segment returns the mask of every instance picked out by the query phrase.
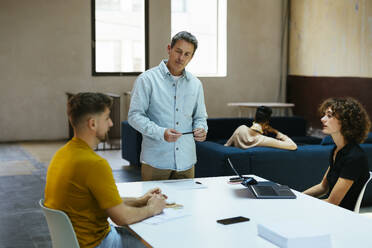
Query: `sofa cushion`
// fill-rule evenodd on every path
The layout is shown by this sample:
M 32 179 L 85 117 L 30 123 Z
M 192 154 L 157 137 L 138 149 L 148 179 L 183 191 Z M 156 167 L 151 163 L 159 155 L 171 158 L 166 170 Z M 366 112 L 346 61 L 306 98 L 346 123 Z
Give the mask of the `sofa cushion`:
M 223 145 L 227 142 L 227 139 L 220 139 L 218 140 L 214 140 L 213 142 Z
M 290 137 L 299 136 L 306 136 L 306 124 L 307 126 L 306 120 L 302 117 L 296 116 L 293 116 L 289 117 L 272 117 L 270 121 L 270 125 L 274 128 L 286 135 Z
M 328 146 L 312 145 L 307 145 L 305 146 L 299 146 L 296 151 L 283 150 L 274 148 L 258 147 L 252 148 L 247 152 L 250 159 L 250 165 L 251 173 L 272 181 L 285 185 L 287 185 L 296 190 L 302 191 L 320 182 L 327 169 L 328 165 L 329 154 L 332 148 Z
M 135 165 L 140 166 L 140 156 L 142 139 L 142 135 L 133 128 L 131 127 L 127 121 L 123 121 L 122 123 L 121 130 L 121 134 L 122 157 L 123 158 L 130 162 L 131 165 Z
M 316 137 L 310 136 L 295 136 L 290 138 L 298 145 L 313 144 L 320 144 L 322 140 L 322 139 Z
M 244 125 L 251 126 L 252 124 L 252 119 L 250 118 L 208 118 L 207 121 L 208 127 L 207 140 L 210 141 L 215 141 L 219 140 L 228 139 L 239 126 Z
M 328 135 L 329 136 L 324 137 L 322 141 L 321 140 L 321 145 L 333 145 L 334 143 L 332 137 Z
M 321 142 L 321 145 L 333 145 L 334 143 L 332 137 L 330 135 L 326 136 Z M 362 143 L 368 144 L 371 144 L 372 142 L 372 133 L 371 131 L 368 135 L 367 139 Z
M 195 167 L 195 176 L 198 177 L 223 176 L 230 175 L 234 175 L 233 171 L 230 167 L 227 162 L 228 157 L 234 165 L 235 169 L 239 171 L 239 173 L 244 174 L 249 174 L 249 159 L 250 158 L 243 154 L 244 150 L 234 147 L 226 147 L 221 144 L 215 142 L 207 141 L 202 142 L 196 142 L 197 164 Z M 241 168 L 241 163 L 244 163 L 244 168 Z M 242 154 L 244 155 L 240 156 Z
M 367 143 L 371 144 L 372 142 L 372 133 L 371 131 L 368 135 L 367 139 L 363 142 L 365 143 Z

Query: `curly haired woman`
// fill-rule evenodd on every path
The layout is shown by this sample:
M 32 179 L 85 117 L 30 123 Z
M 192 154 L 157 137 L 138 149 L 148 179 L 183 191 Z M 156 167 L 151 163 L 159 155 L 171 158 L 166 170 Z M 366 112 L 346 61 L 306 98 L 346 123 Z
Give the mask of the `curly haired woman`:
M 246 149 L 257 146 L 272 147 L 282 149 L 293 150 L 297 150 L 297 145 L 287 136 L 283 134 L 269 125 L 269 123 L 272 112 L 271 108 L 264 106 L 260 106 L 256 111 L 255 118 L 252 126 L 250 127 L 243 125 L 239 126 L 234 132 L 230 139 L 226 142 L 225 146 L 234 146 L 242 149 Z M 272 135 L 276 138 L 269 137 L 269 135 Z
M 316 197 L 321 197 L 328 194 L 328 197 L 324 200 L 328 202 L 350 210 L 354 210 L 357 199 L 364 185 L 369 178 L 369 171 L 367 157 L 365 153 L 359 145 L 365 140 L 370 129 L 370 121 L 367 112 L 359 102 L 352 98 L 329 98 L 320 105 L 319 111 L 322 116 L 321 120 L 323 127 L 323 132 L 331 136 L 335 144 L 330 154 L 329 161 L 329 166 L 321 182 L 303 192 L 308 195 Z

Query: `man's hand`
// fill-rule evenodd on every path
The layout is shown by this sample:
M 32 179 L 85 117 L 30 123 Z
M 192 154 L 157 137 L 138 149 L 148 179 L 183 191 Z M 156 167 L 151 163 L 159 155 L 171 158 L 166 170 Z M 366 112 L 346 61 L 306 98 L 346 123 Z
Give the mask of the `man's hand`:
M 171 128 L 167 129 L 166 129 L 164 133 L 164 139 L 168 142 L 173 142 L 177 141 L 178 138 L 182 136 L 182 133 L 179 132 L 174 129 L 169 129 Z
M 197 128 L 193 130 L 194 134 L 194 138 L 195 140 L 200 142 L 205 141 L 207 134 L 207 132 L 202 128 Z
M 165 207 L 166 205 L 166 199 L 163 195 L 159 194 L 156 194 L 152 196 L 151 197 L 148 201 L 147 205 L 148 205 L 152 214 L 152 215 L 156 215 L 161 213 Z
M 152 189 L 151 189 L 145 194 L 141 197 L 140 196 L 140 200 L 142 204 L 142 205 L 146 205 L 149 199 L 153 196 L 158 194 L 162 196 L 166 199 L 169 198 L 164 194 L 162 194 L 162 192 L 160 188 L 154 188 Z

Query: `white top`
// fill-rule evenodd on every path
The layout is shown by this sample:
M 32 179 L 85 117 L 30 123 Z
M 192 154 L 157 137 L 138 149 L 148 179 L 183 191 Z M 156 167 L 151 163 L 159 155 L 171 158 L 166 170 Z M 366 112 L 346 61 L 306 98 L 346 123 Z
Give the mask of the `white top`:
M 245 125 L 242 125 L 237 128 L 232 135 L 228 140 L 224 146 L 234 146 L 242 149 L 246 149 L 251 148 L 256 146 L 267 147 L 272 147 L 282 149 L 292 150 L 296 150 L 297 146 L 294 141 L 287 136 L 278 131 L 276 138 L 269 137 L 262 134 L 263 133 L 262 128 L 260 124 L 254 122 L 250 128 Z

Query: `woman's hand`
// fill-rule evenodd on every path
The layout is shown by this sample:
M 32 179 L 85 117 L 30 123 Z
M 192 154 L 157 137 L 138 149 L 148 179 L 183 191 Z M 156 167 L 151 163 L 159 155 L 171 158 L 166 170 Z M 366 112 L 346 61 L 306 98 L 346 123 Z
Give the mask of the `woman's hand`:
M 261 125 L 264 133 L 266 135 L 270 133 L 274 133 L 272 134 L 276 135 L 278 134 L 278 131 L 272 127 L 267 123 Z

